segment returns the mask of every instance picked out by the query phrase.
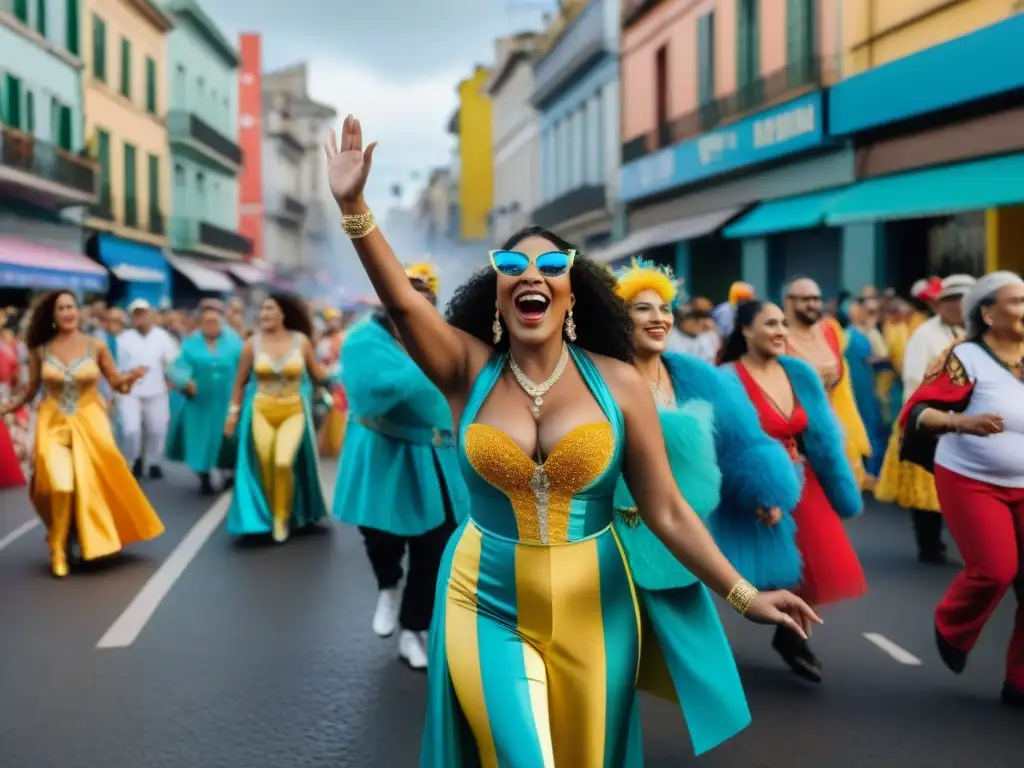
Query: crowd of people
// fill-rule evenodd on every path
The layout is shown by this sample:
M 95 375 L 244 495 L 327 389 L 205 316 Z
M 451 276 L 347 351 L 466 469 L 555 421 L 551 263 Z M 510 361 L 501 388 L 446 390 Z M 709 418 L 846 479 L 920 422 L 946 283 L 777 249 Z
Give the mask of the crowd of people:
M 359 318 L 328 310 L 314 319 L 294 295 L 272 294 L 261 303 L 251 330 L 241 304 L 204 301 L 194 313 L 156 311 L 140 300 L 121 310 L 79 305 L 71 292 L 50 292 L 34 305 L 11 355 L 0 348 L 7 397 L 0 448 L 5 483 L 25 482 L 47 530 L 53 575 L 66 577 L 75 558 L 105 557 L 164 529 L 136 480 L 161 477 L 164 458 L 183 462 L 197 475 L 201 493 L 232 492 L 226 527 L 234 536 L 267 535 L 283 545 L 295 530 L 331 517 L 359 528 L 379 589 L 371 630 L 383 638 L 397 633 L 398 654 L 412 669 L 429 671 L 421 766 L 477 765 L 643 765 L 637 690 L 678 701 L 698 755 L 732 737 L 751 721 L 744 690 L 711 592 L 746 618 L 776 627 L 771 645 L 796 676 L 819 684 L 824 672 L 807 639 L 819 606 L 863 596 L 869 585 L 843 522 L 862 513 L 866 494 L 910 510 L 918 557 L 925 564 L 945 563 L 944 519 L 965 563 L 934 614 L 937 651 L 950 670 L 961 673 L 984 623 L 1011 586 L 1021 601 L 1020 548 L 1024 517 L 1024 412 L 1018 404 L 1024 370 L 1024 279 L 1007 272 L 921 280 L 906 298 L 870 289 L 827 302 L 813 279 L 791 278 L 777 304 L 739 282 L 720 305 L 687 295 L 669 268 L 640 259 L 612 273 L 551 232 L 532 227 L 515 234 L 438 312 L 438 275 L 429 264 L 402 265 L 361 196 L 374 149 L 363 147 L 359 122 L 351 118 L 327 146 L 329 180 L 350 237 L 382 304 Z M 1024 707 L 1024 608 L 1019 606 L 1008 658 L 1003 703 Z M 333 498 L 320 485 L 321 459 L 341 453 Z M 35 433 L 30 448 L 17 430 Z

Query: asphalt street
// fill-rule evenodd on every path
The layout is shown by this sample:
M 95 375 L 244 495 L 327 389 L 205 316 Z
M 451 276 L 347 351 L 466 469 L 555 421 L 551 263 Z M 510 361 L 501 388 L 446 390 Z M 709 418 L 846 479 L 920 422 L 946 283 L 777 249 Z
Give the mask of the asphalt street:
M 218 525 L 206 542 L 191 529 L 217 523 L 210 499 L 199 497 L 192 476 L 173 466 L 163 481 L 144 484 L 167 527 L 167 534 L 111 561 L 79 569 L 63 582 L 50 577 L 41 526 L 27 528 L 33 516 L 24 490 L 0 492 L 0 768 L 415 768 L 424 709 L 425 679 L 397 661 L 395 640 L 378 640 L 369 629 L 376 594 L 357 531 L 330 524 L 279 547 L 263 542 L 237 543 Z M 939 662 L 933 644 L 931 611 L 956 569 L 920 566 L 913 558 L 909 522 L 899 510 L 874 506 L 850 526 L 872 588 L 865 599 L 829 609 L 811 641 L 824 666 L 825 682 L 816 688 L 792 677 L 769 647 L 771 631 L 724 613 L 747 689 L 755 722 L 742 736 L 695 760 L 678 709 L 653 699 L 643 701 L 648 767 L 706 766 L 710 768 L 994 768 L 1022 766 L 1024 715 L 1001 708 L 998 697 L 1013 605 L 1003 603 L 961 677 L 952 676 Z M 140 630 L 121 647 L 96 648 L 127 608 Z M 140 602 L 153 609 L 151 615 L 136 610 Z

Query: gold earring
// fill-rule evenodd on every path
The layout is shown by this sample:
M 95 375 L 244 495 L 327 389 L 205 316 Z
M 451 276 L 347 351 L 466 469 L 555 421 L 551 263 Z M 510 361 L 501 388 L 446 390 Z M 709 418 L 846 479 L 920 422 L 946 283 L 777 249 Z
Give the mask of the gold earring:
M 495 317 L 492 326 L 492 330 L 493 344 L 496 346 L 501 340 L 503 334 L 499 311 L 496 306 Z
M 570 342 L 575 342 L 577 338 L 576 327 L 573 316 L 573 311 L 571 308 L 565 317 L 564 328 L 565 334 Z

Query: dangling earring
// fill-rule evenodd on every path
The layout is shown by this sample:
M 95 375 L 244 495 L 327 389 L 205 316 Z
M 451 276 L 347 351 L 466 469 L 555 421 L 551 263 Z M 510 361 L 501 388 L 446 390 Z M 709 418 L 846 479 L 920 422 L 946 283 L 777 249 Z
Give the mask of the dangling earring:
M 496 305 L 495 317 L 492 326 L 492 330 L 493 344 L 496 346 L 501 340 L 503 334 L 499 311 Z
M 575 342 L 577 337 L 576 326 L 574 321 L 572 308 L 570 309 L 566 316 L 564 324 L 564 331 L 566 336 L 570 342 Z

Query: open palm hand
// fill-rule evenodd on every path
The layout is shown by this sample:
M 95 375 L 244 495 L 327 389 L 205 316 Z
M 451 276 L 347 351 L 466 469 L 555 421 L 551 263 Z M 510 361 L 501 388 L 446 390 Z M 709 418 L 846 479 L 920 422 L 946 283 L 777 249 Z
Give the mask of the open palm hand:
M 370 143 L 364 150 L 361 123 L 350 114 L 343 123 L 340 145 L 336 132 L 332 130 L 325 148 L 328 161 L 328 177 L 331 193 L 339 203 L 356 201 L 362 194 L 370 171 L 376 142 Z

